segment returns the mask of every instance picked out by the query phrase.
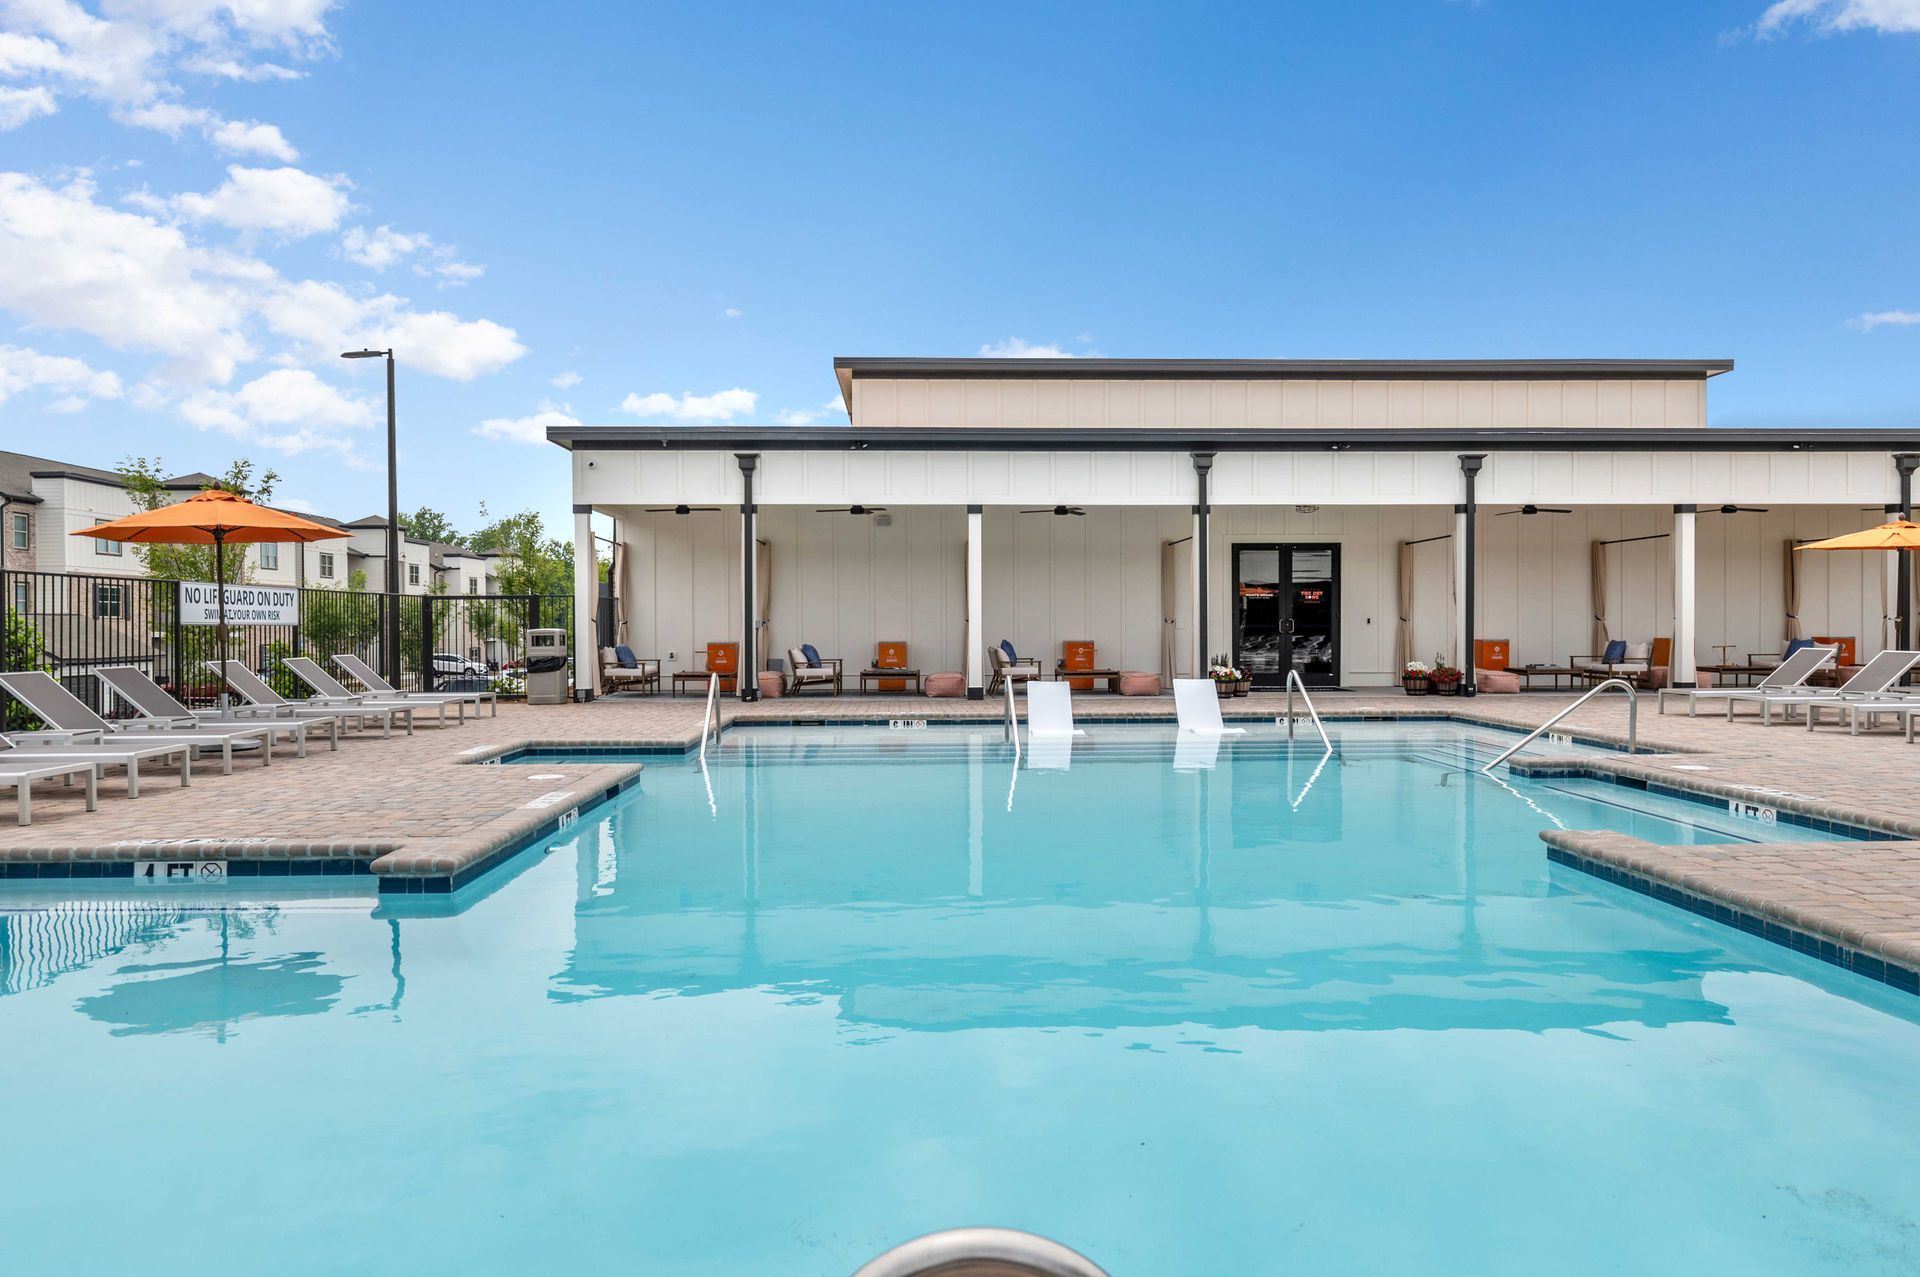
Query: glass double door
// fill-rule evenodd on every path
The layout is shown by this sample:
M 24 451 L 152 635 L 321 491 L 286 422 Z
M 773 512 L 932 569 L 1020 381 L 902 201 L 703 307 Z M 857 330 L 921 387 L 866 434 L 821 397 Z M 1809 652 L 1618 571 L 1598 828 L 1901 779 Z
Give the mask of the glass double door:
M 1256 687 L 1282 688 L 1288 669 L 1296 669 L 1308 687 L 1331 687 L 1339 684 L 1339 547 L 1335 544 L 1238 544 L 1233 547 L 1234 613 L 1234 665 L 1248 672 Z

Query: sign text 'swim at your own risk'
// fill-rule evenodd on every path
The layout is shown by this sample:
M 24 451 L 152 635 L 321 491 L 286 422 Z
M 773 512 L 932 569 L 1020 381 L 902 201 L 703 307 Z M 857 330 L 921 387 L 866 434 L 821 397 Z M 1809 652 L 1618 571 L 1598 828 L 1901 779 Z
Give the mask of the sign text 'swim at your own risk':
M 297 625 L 299 621 L 299 591 L 295 589 L 239 585 L 226 585 L 225 616 L 227 625 Z M 179 586 L 179 614 L 181 623 L 188 625 L 213 625 L 218 623 L 218 587 L 212 583 L 182 582 Z

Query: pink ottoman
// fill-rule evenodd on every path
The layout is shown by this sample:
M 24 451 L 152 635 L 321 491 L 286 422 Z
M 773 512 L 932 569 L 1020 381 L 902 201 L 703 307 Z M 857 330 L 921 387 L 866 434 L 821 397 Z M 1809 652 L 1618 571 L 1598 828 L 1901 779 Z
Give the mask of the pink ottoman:
M 1521 689 L 1521 680 L 1518 674 L 1511 671 L 1476 669 L 1476 685 L 1479 693 L 1518 693 Z
M 936 672 L 927 674 L 924 681 L 925 695 L 929 697 L 959 698 L 965 695 L 966 688 L 965 677 L 961 672 Z
M 1135 696 L 1158 695 L 1161 691 L 1160 679 L 1157 673 L 1138 671 L 1123 671 L 1118 678 L 1118 693 L 1124 696 Z

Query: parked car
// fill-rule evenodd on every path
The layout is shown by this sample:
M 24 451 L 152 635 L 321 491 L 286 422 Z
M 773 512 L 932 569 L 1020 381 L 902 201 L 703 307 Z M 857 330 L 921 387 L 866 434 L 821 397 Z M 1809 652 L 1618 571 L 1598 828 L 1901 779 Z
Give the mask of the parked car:
M 432 659 L 434 671 L 437 676 L 463 676 L 472 675 L 483 676 L 488 673 L 487 667 L 480 662 L 451 653 L 434 653 Z

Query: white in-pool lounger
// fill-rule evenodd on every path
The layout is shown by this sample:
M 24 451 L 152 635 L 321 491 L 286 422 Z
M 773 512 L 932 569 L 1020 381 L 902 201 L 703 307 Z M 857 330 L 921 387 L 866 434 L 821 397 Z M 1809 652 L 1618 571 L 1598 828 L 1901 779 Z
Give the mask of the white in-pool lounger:
M 1219 709 L 1219 697 L 1213 679 L 1181 679 L 1175 678 L 1173 683 L 1179 732 L 1211 735 L 1244 734 L 1245 728 L 1226 726 Z
M 1074 726 L 1071 702 L 1071 690 L 1067 683 L 1029 681 L 1025 684 L 1027 701 L 1028 743 L 1028 767 L 1033 768 L 1063 770 L 1071 765 L 1073 738 L 1087 734 Z
M 97 811 L 97 795 L 98 765 L 91 763 L 22 760 L 7 753 L 0 753 L 0 788 L 11 786 L 17 794 L 17 825 L 25 826 L 31 825 L 31 783 L 36 780 L 59 779 L 67 784 L 75 775 L 84 779 L 86 811 Z
M 309 722 L 270 718 L 258 712 L 243 715 L 215 710 L 195 711 L 181 702 L 144 672 L 133 666 L 107 666 L 94 670 L 95 675 L 122 701 L 144 716 L 144 720 L 135 726 L 156 730 L 214 728 L 224 725 L 265 729 L 271 740 L 291 739 L 295 744 L 297 757 L 305 758 Z M 337 722 L 329 724 L 332 747 L 338 749 L 338 726 Z
M 341 722 L 354 721 L 362 725 L 369 719 L 381 723 L 384 737 L 390 738 L 394 716 L 403 715 L 407 735 L 413 732 L 412 709 L 402 706 L 388 708 L 290 700 L 281 696 L 241 661 L 217 660 L 204 663 L 249 703 L 286 717 L 318 719 L 331 718 Z
M 1769 692 L 1758 688 L 1727 698 L 1727 717 L 1732 719 L 1734 705 L 1744 699 L 1760 704 L 1762 724 L 1771 725 L 1773 707 L 1782 707 L 1784 719 L 1790 719 L 1797 707 L 1808 710 L 1808 727 L 1813 726 L 1817 709 L 1823 707 L 1844 707 L 1865 701 L 1902 701 L 1908 698 L 1904 694 L 1888 692 L 1920 659 L 1920 652 L 1888 650 L 1875 655 L 1839 688 L 1790 689 L 1782 692 Z
M 403 709 L 409 712 L 431 708 L 437 710 L 439 726 L 444 726 L 450 702 L 435 700 L 416 700 L 408 701 L 367 693 L 355 693 L 348 689 L 310 658 L 302 657 L 284 657 L 282 663 L 314 692 L 314 701 L 322 704 L 364 708 Z M 464 723 L 464 704 L 453 704 L 460 725 Z
M 1802 690 L 1810 694 L 1831 689 L 1805 688 L 1806 680 L 1834 659 L 1838 649 L 1830 646 L 1810 646 L 1801 648 L 1785 659 L 1751 688 L 1722 688 L 1694 689 L 1663 687 L 1657 691 L 1657 710 L 1662 715 L 1668 697 L 1686 698 L 1689 717 L 1695 717 L 1701 701 L 1724 701 L 1737 695 L 1750 696 L 1762 691 L 1783 692 Z
M 352 654 L 336 654 L 332 658 L 337 665 L 372 694 L 385 698 L 431 702 L 443 700 L 474 704 L 477 715 L 481 704 L 489 704 L 491 716 L 498 717 L 498 694 L 492 690 L 457 692 L 436 690 L 431 692 L 411 691 L 395 688 L 366 662 Z
M 40 671 L 20 671 L 0 674 L 0 687 L 23 703 L 55 733 L 92 736 L 102 739 L 132 739 L 144 742 L 172 744 L 200 751 L 218 750 L 222 760 L 222 774 L 231 774 L 235 744 L 258 748 L 263 766 L 271 763 L 270 736 L 264 726 L 248 724 L 204 725 L 189 728 L 148 730 L 144 720 L 121 724 L 102 718 L 47 673 Z

